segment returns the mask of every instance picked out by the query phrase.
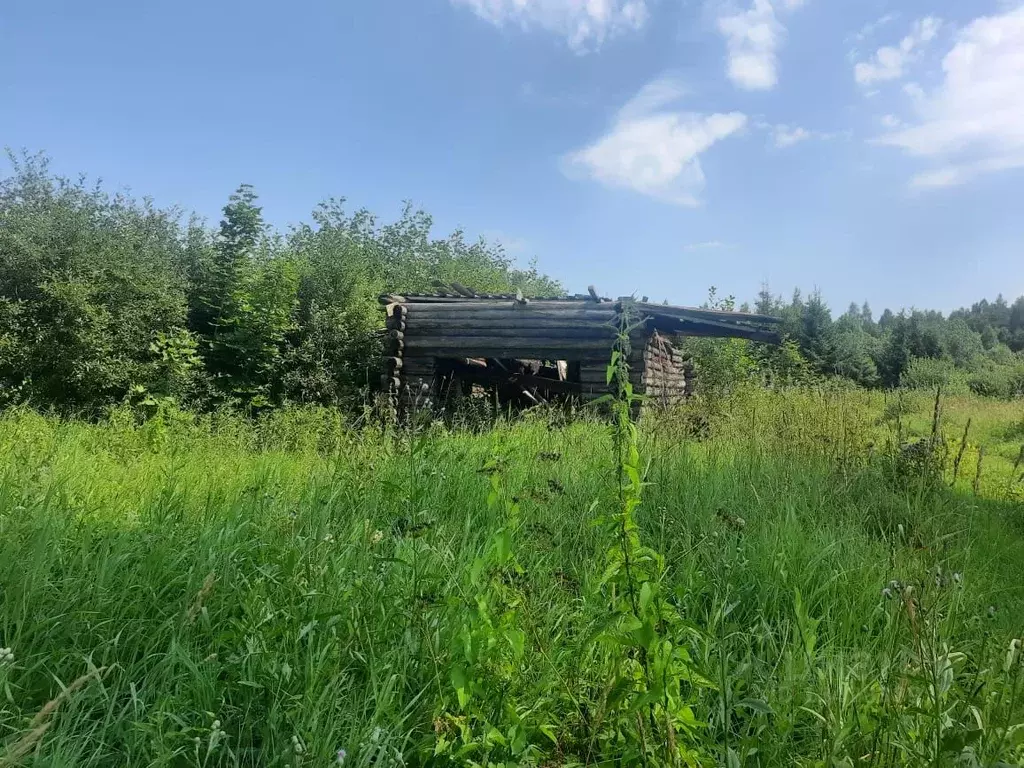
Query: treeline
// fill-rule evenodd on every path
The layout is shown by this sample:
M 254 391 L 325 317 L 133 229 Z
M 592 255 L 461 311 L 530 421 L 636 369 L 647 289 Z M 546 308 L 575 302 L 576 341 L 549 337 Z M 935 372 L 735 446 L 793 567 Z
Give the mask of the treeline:
M 887 309 L 876 319 L 868 304 L 853 304 L 836 319 L 818 291 L 805 297 L 797 290 L 788 301 L 763 287 L 754 305 L 744 304 L 738 309 L 780 317 L 782 331 L 787 341 L 780 349 L 758 349 L 744 342 L 714 343 L 694 342 L 703 355 L 708 372 L 722 383 L 747 376 L 766 376 L 787 381 L 798 381 L 813 377 L 841 377 L 866 387 L 893 387 L 934 388 L 941 385 L 949 394 L 972 392 L 985 396 L 1010 398 L 1024 395 L 1024 295 L 1009 304 L 1001 295 L 991 302 L 985 300 L 945 315 L 938 311 L 912 309 L 896 313 Z M 734 308 L 734 298 L 718 299 L 713 290 L 707 306 Z
M 562 287 L 533 268 L 519 270 L 498 245 L 466 241 L 459 231 L 444 239 L 431 239 L 431 217 L 408 206 L 396 222 L 382 223 L 367 211 L 347 213 L 341 199 L 324 202 L 311 214 L 311 221 L 280 234 L 265 224 L 254 190 L 244 184 L 229 198 L 217 229 L 168 209 L 51 174 L 45 156 L 9 157 L 14 171 L 0 183 L 0 407 L 23 402 L 42 408 L 87 415 L 124 402 L 145 406 L 172 403 L 199 410 L 228 406 L 259 410 L 289 402 L 354 407 L 376 378 L 381 313 L 377 298 L 382 292 L 429 291 L 434 281 L 457 282 L 485 291 L 553 295 Z
M 329 200 L 316 208 L 308 222 L 279 233 L 265 223 L 253 188 L 243 185 L 228 199 L 218 228 L 168 209 L 52 174 L 44 157 L 11 157 L 12 173 L 0 182 L 0 407 L 21 403 L 65 413 L 92 415 L 126 402 L 146 409 L 168 404 L 204 411 L 226 406 L 258 411 L 291 402 L 357 408 L 376 381 L 382 318 L 377 298 L 382 292 L 429 292 L 437 282 L 458 282 L 481 291 L 552 295 L 563 292 L 561 286 L 535 269 L 518 269 L 498 245 L 466 241 L 459 231 L 444 239 L 431 239 L 431 217 L 407 207 L 397 221 L 383 224 L 365 210 L 347 214 L 342 200 Z M 749 310 L 782 317 L 787 343 L 776 349 L 735 341 L 690 340 L 701 354 L 703 382 L 729 382 L 744 377 L 793 383 L 821 376 L 840 376 L 867 387 L 934 386 L 998 397 L 1024 395 L 1024 296 L 1009 304 L 1000 297 L 945 316 L 936 311 L 883 312 L 876 320 L 868 306 L 852 306 L 836 319 L 818 293 L 784 300 L 765 287 Z M 711 295 L 709 306 L 732 309 L 736 302 Z

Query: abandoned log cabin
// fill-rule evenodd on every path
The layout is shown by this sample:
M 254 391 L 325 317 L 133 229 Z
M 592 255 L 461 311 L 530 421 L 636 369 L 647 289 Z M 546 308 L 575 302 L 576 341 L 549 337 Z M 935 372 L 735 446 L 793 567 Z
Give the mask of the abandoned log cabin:
M 502 403 L 528 405 L 572 398 L 589 401 L 607 393 L 606 370 L 624 309 L 631 311 L 630 376 L 634 391 L 662 404 L 674 404 L 693 392 L 693 362 L 679 351 L 673 341 L 685 336 L 730 337 L 777 344 L 778 336 L 771 328 L 778 320 L 768 316 L 661 305 L 625 298 L 614 300 L 599 297 L 592 287 L 589 294 L 530 300 L 516 295 L 477 294 L 458 285 L 448 293 L 380 296 L 387 313 L 383 389 L 396 398 L 401 410 L 406 411 L 426 403 L 488 393 Z

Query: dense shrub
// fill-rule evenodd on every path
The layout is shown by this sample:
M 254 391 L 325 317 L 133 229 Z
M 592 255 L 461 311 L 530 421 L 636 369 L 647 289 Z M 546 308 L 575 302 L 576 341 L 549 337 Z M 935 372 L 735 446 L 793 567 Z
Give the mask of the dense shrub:
M 1018 362 L 1012 365 L 985 365 L 970 375 L 969 380 L 970 389 L 977 394 L 990 397 L 1011 398 L 1024 396 L 1024 363 Z
M 946 394 L 965 394 L 968 390 L 968 376 L 966 372 L 956 367 L 951 360 L 920 358 L 913 358 L 899 381 L 902 386 L 913 389 L 922 389 L 934 391 L 940 386 Z

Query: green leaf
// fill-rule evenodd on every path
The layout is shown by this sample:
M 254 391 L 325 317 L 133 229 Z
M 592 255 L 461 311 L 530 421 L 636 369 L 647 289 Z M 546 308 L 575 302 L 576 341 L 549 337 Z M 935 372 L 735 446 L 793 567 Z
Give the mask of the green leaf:
M 499 562 L 503 564 L 507 562 L 512 552 L 512 535 L 510 530 L 506 528 L 498 532 L 495 537 L 496 556 Z
M 648 620 L 643 622 L 639 628 L 635 630 L 633 634 L 638 644 L 645 648 L 649 648 L 658 636 L 653 621 Z
M 654 591 L 650 581 L 643 583 L 640 591 L 639 602 L 640 613 L 646 613 L 650 605 L 654 595 Z
M 469 674 L 465 667 L 461 665 L 456 665 L 452 667 L 450 674 L 452 685 L 458 691 L 466 688 L 469 682 Z
M 743 699 L 734 703 L 734 708 L 745 708 L 760 714 L 768 715 L 772 715 L 772 710 L 768 704 L 760 700 L 752 699 Z
M 511 645 L 515 659 L 520 659 L 524 656 L 525 642 L 525 633 L 520 630 L 508 630 L 505 635 Z
M 618 362 L 621 356 L 620 350 L 613 349 L 610 361 L 606 369 L 606 385 L 609 385 L 615 376 Z
M 504 745 L 506 744 L 506 740 L 503 734 L 497 728 L 492 726 L 487 733 L 485 740 L 485 745 L 489 746 L 495 744 Z
M 554 725 L 550 724 L 543 724 L 539 726 L 539 731 L 555 745 L 558 746 L 558 737 Z

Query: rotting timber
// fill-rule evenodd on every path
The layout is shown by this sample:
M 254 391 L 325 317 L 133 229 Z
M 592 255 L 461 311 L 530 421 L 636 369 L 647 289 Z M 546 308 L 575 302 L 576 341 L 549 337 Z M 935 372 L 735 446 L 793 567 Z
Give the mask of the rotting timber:
M 520 295 L 478 294 L 460 285 L 441 293 L 399 296 L 387 293 L 379 298 L 387 313 L 382 387 L 405 413 L 424 403 L 487 393 L 503 404 L 525 406 L 566 399 L 591 401 L 607 393 L 606 370 L 624 311 L 630 313 L 630 378 L 635 391 L 660 404 L 671 405 L 690 395 L 695 387 L 693 361 L 677 349 L 672 340 L 687 336 L 741 338 L 768 343 L 779 343 L 774 327 L 779 319 L 762 315 L 661 305 L 625 298 L 614 300 L 599 297 L 593 287 L 584 295 L 526 299 Z

